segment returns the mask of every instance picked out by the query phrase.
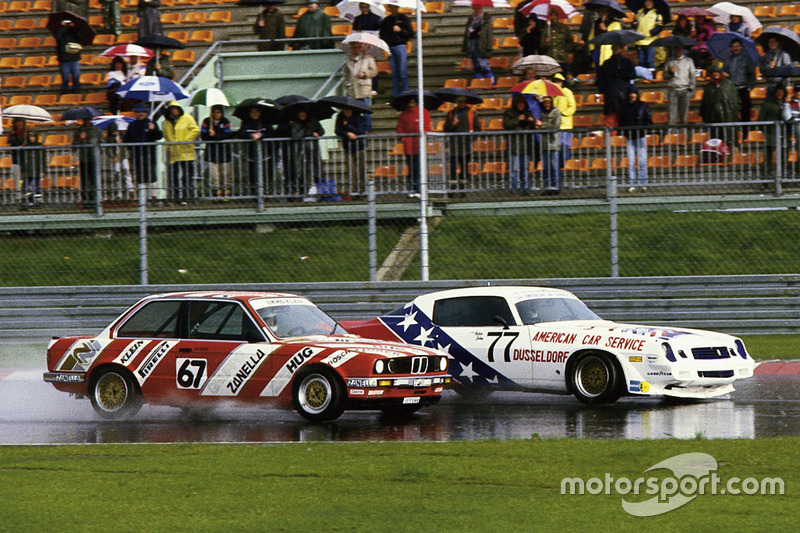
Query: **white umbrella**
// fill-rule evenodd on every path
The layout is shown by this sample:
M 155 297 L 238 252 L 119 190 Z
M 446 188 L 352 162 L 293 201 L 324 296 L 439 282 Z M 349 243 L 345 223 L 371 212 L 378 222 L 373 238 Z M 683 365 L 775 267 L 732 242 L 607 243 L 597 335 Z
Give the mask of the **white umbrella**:
M 478 6 L 500 8 L 511 8 L 512 6 L 505 0 L 455 0 L 453 4 L 455 6 L 465 6 L 467 7 Z
M 117 125 L 118 131 L 125 131 L 130 123 L 136 119 L 123 115 L 102 115 L 92 119 L 92 124 L 101 129 L 106 130 L 112 123 Z
M 748 28 L 751 34 L 763 26 L 754 15 L 751 10 L 745 7 L 734 4 L 730 2 L 720 2 L 707 9 L 715 15 L 713 19 L 716 23 L 727 25 L 730 21 L 730 15 L 736 15 L 742 17 L 744 23 Z
M 415 11 L 417 10 L 417 0 L 378 0 L 379 3 L 383 5 L 397 5 L 398 7 Z M 426 12 L 426 10 L 423 3 L 421 1 L 419 5 L 421 12 Z
M 385 17 L 386 13 L 385 9 L 381 3 L 377 0 L 344 0 L 336 5 L 340 17 L 349 21 L 352 23 L 357 15 L 361 14 L 359 3 L 365 3 L 369 4 L 372 13 L 382 18 Z
M 350 54 L 350 47 L 352 43 L 357 42 L 362 43 L 362 45 L 368 45 L 368 52 L 380 61 L 384 59 L 391 53 L 387 43 L 374 34 L 363 32 L 354 32 L 349 35 L 341 42 L 339 46 L 346 54 Z
M 533 67 L 536 75 L 545 76 L 550 76 L 562 71 L 562 69 L 558 62 L 550 56 L 542 55 L 530 55 L 517 59 L 511 67 L 512 73 L 521 76 L 528 67 Z
M 21 118 L 35 122 L 52 122 L 54 121 L 50 113 L 44 109 L 40 107 L 32 105 L 15 105 L 6 108 L 3 113 L 4 118 Z
M 179 84 L 168 78 L 153 76 L 143 76 L 135 79 L 130 80 L 121 86 L 116 92 L 121 97 L 151 102 L 162 101 L 180 100 L 189 98 L 190 96 Z

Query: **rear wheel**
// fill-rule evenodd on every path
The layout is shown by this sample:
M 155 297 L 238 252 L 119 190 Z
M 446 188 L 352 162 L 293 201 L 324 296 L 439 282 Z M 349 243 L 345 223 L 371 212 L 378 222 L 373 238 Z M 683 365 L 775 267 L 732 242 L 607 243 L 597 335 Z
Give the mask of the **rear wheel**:
M 312 368 L 300 373 L 295 379 L 293 389 L 293 405 L 300 415 L 309 420 L 317 422 L 331 420 L 338 418 L 344 410 L 344 387 L 336 374 L 327 368 L 322 367 L 318 368 Z
M 133 380 L 127 372 L 112 369 L 103 371 L 94 382 L 90 395 L 92 406 L 101 417 L 112 419 L 127 418 L 135 415 L 142 406 L 142 401 Z
M 584 403 L 593 404 L 612 403 L 620 397 L 621 374 L 609 355 L 602 353 L 588 353 L 579 357 L 573 364 L 569 375 L 571 391 L 577 399 Z

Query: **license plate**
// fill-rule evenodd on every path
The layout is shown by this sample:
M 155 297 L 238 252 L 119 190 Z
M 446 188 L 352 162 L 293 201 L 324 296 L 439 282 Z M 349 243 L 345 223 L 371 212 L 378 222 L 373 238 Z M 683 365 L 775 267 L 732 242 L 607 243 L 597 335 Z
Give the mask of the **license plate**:
M 416 404 L 420 402 L 420 398 L 418 397 L 407 397 L 403 399 L 403 404 Z
M 428 378 L 421 378 L 417 379 L 414 379 L 413 386 L 416 387 L 428 387 L 432 385 L 432 379 Z

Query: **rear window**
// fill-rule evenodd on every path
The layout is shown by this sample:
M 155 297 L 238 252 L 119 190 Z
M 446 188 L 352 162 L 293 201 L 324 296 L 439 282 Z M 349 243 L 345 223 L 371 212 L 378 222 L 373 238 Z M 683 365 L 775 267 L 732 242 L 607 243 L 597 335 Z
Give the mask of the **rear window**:
M 178 319 L 181 303 L 177 301 L 154 301 L 147 304 L 133 314 L 117 331 L 117 337 L 174 338 L 178 338 Z

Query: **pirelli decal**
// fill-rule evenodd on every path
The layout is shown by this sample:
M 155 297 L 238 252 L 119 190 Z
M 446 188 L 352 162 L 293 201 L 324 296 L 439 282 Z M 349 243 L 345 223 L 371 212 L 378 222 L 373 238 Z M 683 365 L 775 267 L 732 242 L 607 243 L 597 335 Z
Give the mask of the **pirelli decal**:
M 164 341 L 157 344 L 142 361 L 133 373 L 141 386 L 147 379 L 173 346 L 178 343 L 175 341 Z
M 208 379 L 202 389 L 201 396 L 226 396 L 233 397 L 239 395 L 248 381 L 252 378 L 260 367 L 276 347 L 257 344 L 244 344 L 231 353 Z
M 303 348 L 296 353 L 282 366 L 260 394 L 263 397 L 276 397 L 280 395 L 291 380 L 295 372 L 305 363 L 326 349 L 322 347 L 312 347 L 308 346 Z

